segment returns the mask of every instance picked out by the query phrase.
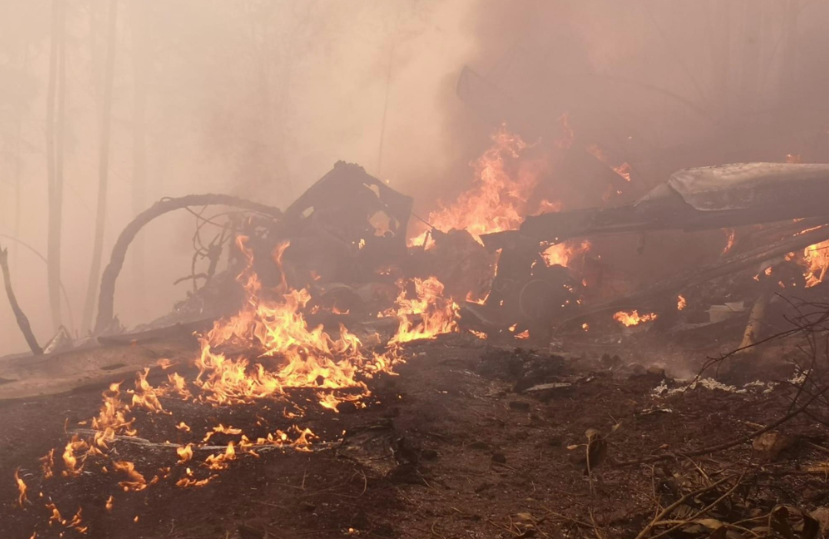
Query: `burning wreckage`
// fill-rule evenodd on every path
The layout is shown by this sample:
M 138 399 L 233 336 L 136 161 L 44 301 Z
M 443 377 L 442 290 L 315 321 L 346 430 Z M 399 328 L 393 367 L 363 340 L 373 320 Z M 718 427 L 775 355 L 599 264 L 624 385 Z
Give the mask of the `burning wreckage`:
M 120 235 L 102 278 L 94 336 L 103 349 L 88 344 L 50 355 L 66 369 L 48 380 L 38 374 L 38 364 L 18 358 L 3 367 L 0 399 L 23 398 L 108 382 L 98 414 L 86 421 L 66 420 L 66 439 L 46 451 L 36 467 L 29 463 L 15 470 L 16 505 L 29 512 L 15 523 L 34 527 L 33 537 L 112 533 L 107 514 L 139 524 L 141 510 L 118 499 L 152 491 L 168 497 L 177 489 L 197 490 L 222 481 L 225 472 L 246 457 L 252 470 L 269 452 L 337 452 L 338 456 L 360 465 L 366 485 L 342 496 L 356 499 L 367 491 L 366 472 L 383 478 L 403 471 L 434 490 L 415 464 L 437 456 L 411 437 L 430 436 L 428 425 L 405 415 L 394 422 L 415 425 L 405 436 L 390 426 L 396 407 L 370 425 L 347 423 L 349 417 L 403 397 L 394 376 L 419 352 L 407 345 L 453 333 L 474 351 L 486 341 L 485 368 L 521 372 L 513 390 L 547 396 L 593 379 L 573 375 L 560 361 L 573 349 L 651 333 L 679 339 L 696 334 L 742 336 L 742 347 L 751 347 L 770 333 L 784 309 L 774 291 L 793 286 L 822 298 L 829 257 L 829 165 L 751 163 L 681 170 L 634 202 L 620 206 L 566 210 L 546 200 L 529 201 L 534 188 L 531 172 L 509 175 L 501 151 L 527 147 L 501 133 L 493 151 L 476 164 L 479 186 L 423 220 L 413 215 L 414 201 L 352 164 L 340 162 L 284 211 L 225 195 L 197 195 L 161 201 L 134 219 Z M 233 207 L 224 222 L 198 215 L 189 294 L 169 315 L 129 333 L 115 317 L 116 282 L 131 241 L 149 221 L 172 210 L 211 205 Z M 651 238 L 668 233 L 670 249 L 682 250 L 686 233 L 724 230 L 728 245 L 712 259 L 693 267 L 671 267 L 672 253 L 650 245 Z M 710 495 L 713 499 L 689 510 L 686 524 L 716 529 L 705 505 L 736 491 L 744 477 L 722 473 L 721 477 L 687 485 L 676 480 L 676 499 Z M 613 267 L 613 248 L 631 258 L 623 237 L 636 237 L 635 259 L 664 260 L 669 274 L 644 286 L 623 285 Z M 607 443 L 598 430 L 588 428 L 587 445 L 567 437 L 578 456 L 594 493 L 593 469 L 603 462 Z M 583 527 L 575 517 L 524 514 L 505 527 L 514 537 L 530 537 L 545 521 Z M 265 524 L 246 522 L 236 525 L 238 537 L 280 537 Z M 491 452 L 492 466 L 507 466 L 501 450 L 478 439 L 461 447 Z M 681 522 L 666 509 L 645 527 L 643 538 L 657 527 Z M 305 493 L 306 481 L 322 480 L 323 471 L 306 466 L 298 492 Z M 804 538 L 815 519 L 790 506 L 788 516 L 800 518 Z M 364 523 L 352 517 L 338 532 L 358 536 Z M 260 483 L 222 487 L 238 497 L 244 489 L 272 488 Z M 549 347 L 563 354 L 545 359 L 528 349 Z M 667 407 L 635 413 L 637 418 L 671 414 Z M 523 348 L 504 361 L 497 344 Z M 514 400 L 508 410 L 531 410 L 527 400 Z M 783 531 L 781 510 L 776 507 L 769 518 Z M 137 370 L 134 388 L 122 388 L 124 378 Z M 316 506 L 309 498 L 298 509 L 316 515 Z M 469 427 L 459 409 L 446 417 Z M 620 360 L 605 355 L 601 364 L 612 369 Z M 335 411 L 343 420 L 338 424 L 320 418 Z M 258 403 L 245 419 L 237 407 Z M 150 354 L 126 354 L 123 347 L 146 349 Z M 210 227 L 219 230 L 208 243 L 201 237 Z M 440 384 L 437 393 L 453 394 L 451 385 Z M 67 505 L 97 492 L 88 504 Z M 614 526 L 610 516 L 593 528 Z M 395 535 L 379 525 L 376 535 Z M 609 245 L 605 258 L 592 254 Z M 541 421 L 532 411 L 529 428 Z M 457 519 L 474 518 L 457 509 Z M 494 207 L 499 215 L 479 216 Z M 170 520 L 156 511 L 157 522 Z M 193 357 L 193 334 L 199 345 Z

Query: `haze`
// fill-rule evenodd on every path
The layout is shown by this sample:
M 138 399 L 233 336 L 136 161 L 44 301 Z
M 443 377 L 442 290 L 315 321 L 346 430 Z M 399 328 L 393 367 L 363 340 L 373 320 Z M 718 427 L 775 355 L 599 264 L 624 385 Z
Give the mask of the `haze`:
M 416 209 L 428 213 L 439 197 L 451 198 L 471 181 L 468 163 L 486 147 L 491 131 L 503 121 L 528 141 L 551 136 L 567 112 L 578 136 L 639 167 L 643 192 L 677 168 L 748 160 L 826 162 L 829 154 L 829 2 L 818 0 L 618 1 L 314 0 L 1 0 L 0 17 L 0 245 L 8 247 L 14 290 L 39 339 L 45 343 L 61 324 L 80 336 L 93 252 L 103 162 L 107 188 L 101 256 L 105 265 L 116 237 L 133 216 L 162 197 L 211 192 L 233 194 L 283 208 L 339 160 L 353 162 L 416 199 Z M 120 322 L 131 327 L 164 314 L 187 293 L 187 285 L 172 282 L 189 274 L 194 217 L 183 212 L 159 219 L 144 230 L 130 253 L 116 294 Z M 60 240 L 59 276 L 68 297 L 53 320 L 46 263 L 34 253 L 50 259 L 49 216 Z M 0 352 L 22 352 L 27 348 L 4 297 L 0 309 Z M 459 83 L 465 66 L 488 81 L 503 99 L 493 104 Z M 60 193 L 50 204 L 50 183 Z

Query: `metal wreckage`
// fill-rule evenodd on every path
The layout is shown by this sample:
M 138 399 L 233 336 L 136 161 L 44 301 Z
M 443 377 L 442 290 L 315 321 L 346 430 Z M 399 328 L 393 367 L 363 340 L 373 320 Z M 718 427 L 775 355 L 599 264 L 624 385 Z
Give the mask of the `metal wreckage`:
M 548 342 L 555 332 L 590 323 L 592 318 L 627 309 L 661 312 L 686 290 L 741 272 L 751 271 L 829 239 L 829 165 L 762 163 L 736 164 L 681 170 L 633 203 L 611 208 L 592 208 L 544 213 L 526 217 L 517 229 L 480 235 L 479 242 L 466 230 L 429 228 L 419 245 L 412 245 L 406 234 L 412 216 L 413 198 L 398 192 L 354 164 L 339 162 L 283 212 L 272 208 L 247 206 L 255 212 L 222 234 L 245 237 L 253 254 L 253 267 L 267 289 L 284 279 L 290 289 L 308 289 L 312 299 L 305 308 L 313 322 L 359 324 L 363 331 L 392 328 L 397 320 L 382 315 L 392 309 L 399 294 L 415 296 L 414 279 L 434 278 L 442 285 L 441 294 L 455 305 L 457 329 L 492 338 L 524 335 L 536 342 Z M 716 262 L 692 268 L 679 268 L 669 277 L 619 297 L 606 297 L 592 303 L 578 300 L 585 283 L 582 275 L 542 256 L 552 246 L 617 235 L 639 235 L 638 255 L 648 250 L 648 235 L 673 230 L 677 249 L 681 249 L 683 233 L 730 228 L 762 225 L 751 232 L 756 238 L 749 248 L 719 258 Z M 131 224 L 120 239 L 101 286 L 97 331 L 103 340 L 131 340 L 170 330 L 167 326 L 193 328 L 229 314 L 238 306 L 239 288 L 235 278 L 246 262 L 237 249 L 231 249 L 227 271 L 216 274 L 221 249 L 209 248 L 202 254 L 211 260 L 207 274 L 191 276 L 195 290 L 168 315 L 136 334 L 105 336 L 117 327 L 113 304 L 114 285 L 127 245 L 138 229 Z M 278 268 L 271 254 L 282 244 L 289 244 Z M 164 201 L 146 213 L 156 216 Z M 143 227 L 149 216 L 135 219 Z M 235 203 L 221 197 L 213 203 Z M 210 194 L 198 203 L 210 203 Z M 200 278 L 205 286 L 194 286 Z

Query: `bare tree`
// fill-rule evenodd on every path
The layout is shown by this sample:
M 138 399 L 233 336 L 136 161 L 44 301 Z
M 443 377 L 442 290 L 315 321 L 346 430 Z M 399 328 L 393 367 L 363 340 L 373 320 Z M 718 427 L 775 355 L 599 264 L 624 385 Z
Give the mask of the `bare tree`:
M 134 93 L 133 100 L 133 163 L 132 208 L 135 215 L 146 209 L 147 189 L 147 140 L 146 117 L 147 87 L 147 16 L 146 3 L 139 0 L 131 3 L 132 35 L 132 57 Z M 133 247 L 133 269 L 137 300 L 141 300 L 145 286 L 145 245 L 143 236 L 138 236 Z
M 87 290 L 81 324 L 81 333 L 87 333 L 91 326 L 96 295 L 96 291 L 101 268 L 101 262 L 105 229 L 110 148 L 111 134 L 112 89 L 113 85 L 117 34 L 117 20 L 118 0 L 111 0 L 109 5 L 106 61 L 103 86 L 102 104 L 100 114 L 100 134 L 98 170 L 99 181 L 93 250 Z
M 47 91 L 47 118 L 46 133 L 48 185 L 47 282 L 53 330 L 57 330 L 61 323 L 60 296 L 61 260 L 62 194 L 63 189 L 66 79 L 65 60 L 66 7 L 64 0 L 52 0 L 52 24 L 48 90 Z

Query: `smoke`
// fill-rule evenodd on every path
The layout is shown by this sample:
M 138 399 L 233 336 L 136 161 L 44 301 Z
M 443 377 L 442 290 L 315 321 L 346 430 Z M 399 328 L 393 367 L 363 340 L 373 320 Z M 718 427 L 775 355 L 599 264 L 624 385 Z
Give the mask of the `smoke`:
M 503 121 L 529 141 L 554 139 L 562 113 L 569 113 L 579 146 L 597 144 L 613 160 L 634 166 L 634 197 L 681 167 L 739 160 L 782 160 L 787 153 L 801 154 L 805 162 L 827 160 L 827 6 L 825 2 L 759 0 L 618 2 L 614 0 L 493 2 L 484 0 L 243 0 L 119 0 L 104 263 L 120 230 L 136 213 L 162 197 L 207 192 L 231 193 L 283 208 L 340 159 L 357 163 L 401 191 L 416 195 L 418 211 L 428 212 L 437 197 L 451 199 L 471 181 L 470 162 L 488 145 L 490 132 Z M 26 243 L 45 256 L 48 218 L 45 128 L 53 1 L 1 0 L 0 9 L 0 233 Z M 98 181 L 98 154 L 109 0 L 66 0 L 66 122 L 61 274 L 77 326 L 83 304 L 91 257 Z M 188 286 L 171 283 L 189 273 L 194 217 L 183 213 L 164 217 L 146 228 L 129 254 L 116 294 L 116 311 L 129 327 L 167 312 Z M 45 264 L 17 242 L 0 236 L 0 245 L 9 245 L 15 290 L 41 342 L 51 335 Z M 0 354 L 26 349 L 7 306 L 0 304 Z M 146 180 L 138 183 L 135 144 L 138 124 L 146 134 Z M 462 72 L 478 75 L 492 95 L 459 85 Z M 580 177 L 558 177 L 575 191 Z M 143 122 L 135 110 L 144 95 Z
M 207 192 L 231 193 L 283 208 L 339 160 L 355 162 L 406 192 L 450 165 L 455 155 L 444 124 L 447 104 L 454 101 L 454 83 L 475 44 L 471 35 L 458 31 L 474 2 L 403 1 L 282 1 L 204 2 L 199 0 L 119 1 L 104 263 L 119 232 L 136 213 L 162 197 Z M 44 262 L 17 241 L 45 255 L 48 217 L 45 126 L 53 2 L 3 0 L 0 45 L 0 77 L 3 145 L 0 232 L 17 240 L 0 237 L 0 245 L 9 246 L 15 291 L 41 342 L 52 336 Z M 61 272 L 77 330 L 86 291 L 95 221 L 100 123 L 109 0 L 66 1 L 66 123 Z M 163 314 L 185 296 L 188 284 L 173 285 L 173 280 L 189 274 L 194 218 L 185 212 L 161 218 L 144 229 L 129 253 L 116 293 L 116 310 L 127 327 Z M 134 158 L 137 87 L 145 88 L 146 180 L 137 190 Z M 2 354 L 26 349 L 4 297 L 0 310 Z M 63 323 L 70 327 L 68 311 L 64 305 Z M 143 250 L 143 264 L 133 260 Z

